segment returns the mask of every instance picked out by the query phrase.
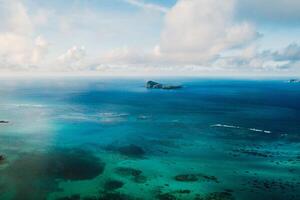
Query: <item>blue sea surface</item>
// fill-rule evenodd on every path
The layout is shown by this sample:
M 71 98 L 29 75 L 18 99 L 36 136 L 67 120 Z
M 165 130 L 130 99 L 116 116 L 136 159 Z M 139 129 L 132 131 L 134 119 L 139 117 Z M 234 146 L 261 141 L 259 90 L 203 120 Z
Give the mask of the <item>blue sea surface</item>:
M 121 199 L 196 200 L 296 200 L 300 198 L 300 84 L 287 82 L 283 80 L 238 80 L 216 79 L 166 78 L 154 79 L 158 82 L 183 85 L 183 89 L 171 90 L 148 89 L 144 86 L 148 79 L 127 79 L 86 77 L 52 78 L 0 78 L 0 121 L 8 121 L 8 123 L 0 123 L 0 199 L 7 200 L 105 199 L 117 200 Z

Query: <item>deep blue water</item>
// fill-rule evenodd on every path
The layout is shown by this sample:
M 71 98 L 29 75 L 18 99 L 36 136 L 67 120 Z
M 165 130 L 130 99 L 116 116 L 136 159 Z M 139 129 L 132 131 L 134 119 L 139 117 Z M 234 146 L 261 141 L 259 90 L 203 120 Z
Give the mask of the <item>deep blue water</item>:
M 0 155 L 4 155 L 4 161 L 0 161 L 0 199 L 88 199 L 199 199 L 203 200 L 222 199 L 256 200 L 265 199 L 282 199 L 287 200 L 300 198 L 300 84 L 293 84 L 280 80 L 232 80 L 210 79 L 157 79 L 162 83 L 183 84 L 183 88 L 179 90 L 149 90 L 144 87 L 146 79 L 71 78 L 23 79 L 7 79 L 0 80 L 0 120 L 8 120 L 8 124 L 0 124 Z

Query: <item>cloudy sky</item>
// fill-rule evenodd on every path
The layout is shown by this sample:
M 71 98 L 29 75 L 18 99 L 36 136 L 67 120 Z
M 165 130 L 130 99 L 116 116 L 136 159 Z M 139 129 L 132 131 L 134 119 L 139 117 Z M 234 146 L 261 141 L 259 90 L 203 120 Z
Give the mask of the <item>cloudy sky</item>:
M 35 73 L 86 73 L 110 75 L 226 75 L 300 75 L 300 0 L 168 0 L 53 0 L 49 1 L 37 0 L 0 0 L 0 74 Z

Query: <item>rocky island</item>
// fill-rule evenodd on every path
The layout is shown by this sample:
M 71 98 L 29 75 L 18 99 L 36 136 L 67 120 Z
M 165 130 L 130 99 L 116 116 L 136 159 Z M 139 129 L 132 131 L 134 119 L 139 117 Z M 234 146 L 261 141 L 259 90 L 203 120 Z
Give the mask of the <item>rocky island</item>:
M 291 79 L 287 82 L 292 83 L 300 83 L 300 79 Z
M 164 89 L 166 90 L 179 89 L 183 87 L 180 85 L 167 85 L 159 83 L 152 81 L 148 81 L 146 84 L 146 88 L 151 89 Z

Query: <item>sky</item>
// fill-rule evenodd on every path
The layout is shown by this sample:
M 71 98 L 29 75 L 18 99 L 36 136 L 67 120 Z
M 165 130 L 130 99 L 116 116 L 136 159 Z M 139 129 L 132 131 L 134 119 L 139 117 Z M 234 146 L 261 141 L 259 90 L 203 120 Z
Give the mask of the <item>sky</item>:
M 183 0 L 53 0 L 49 1 L 35 0 L 0 0 L 0 74 L 38 74 L 42 73 L 81 74 L 87 73 L 102 75 L 194 75 L 223 75 L 238 76 L 242 75 L 257 76 L 300 76 L 300 0 L 294 0 Z

